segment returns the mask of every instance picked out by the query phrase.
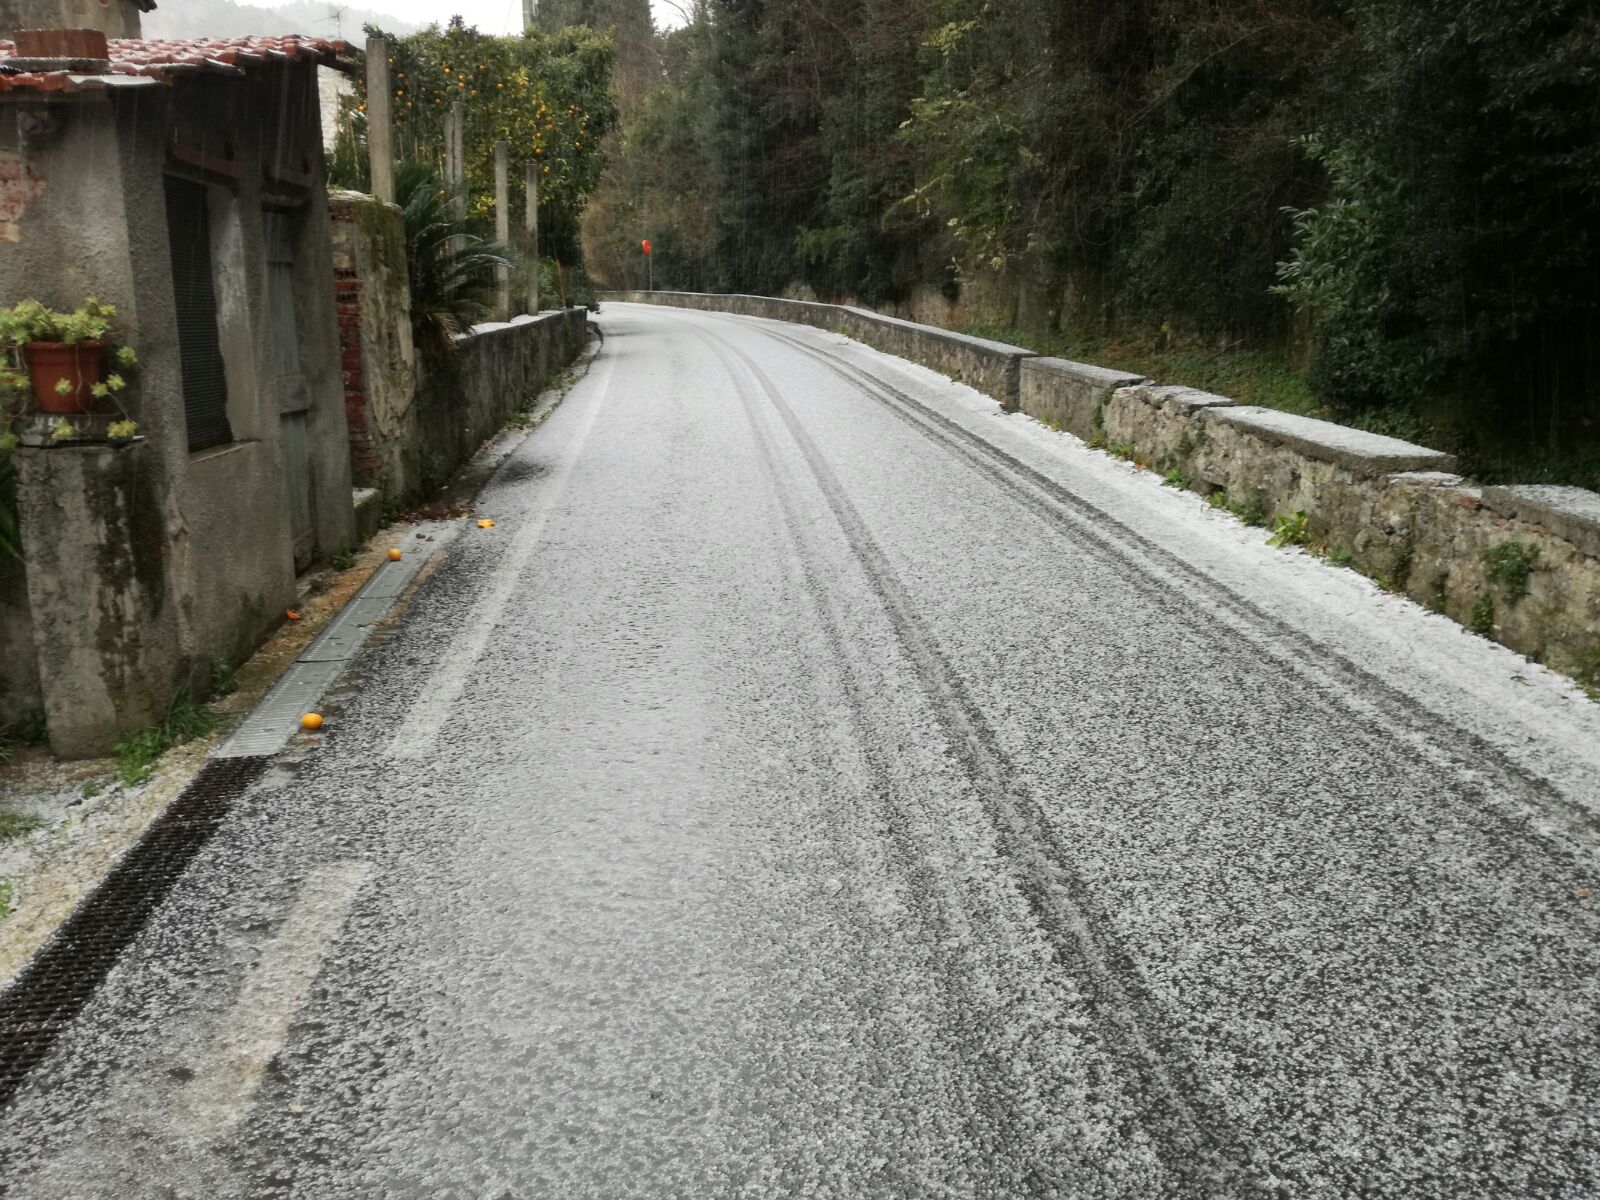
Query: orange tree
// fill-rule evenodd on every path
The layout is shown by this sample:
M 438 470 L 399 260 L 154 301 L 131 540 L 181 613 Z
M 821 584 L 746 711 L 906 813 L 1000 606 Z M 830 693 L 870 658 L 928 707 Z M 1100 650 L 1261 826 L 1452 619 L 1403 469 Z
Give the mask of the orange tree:
M 492 212 L 494 143 L 506 139 L 512 160 L 512 225 L 520 229 L 523 203 L 522 166 L 530 161 L 539 167 L 541 250 L 566 263 L 576 260 L 578 218 L 604 167 L 600 143 L 617 121 L 612 82 L 615 54 L 612 36 L 577 27 L 549 35 L 535 30 L 517 38 L 486 35 L 455 17 L 443 28 L 436 25 L 404 38 L 389 35 L 396 156 L 443 165 L 445 120 L 453 102 L 462 101 L 465 114 L 466 181 L 469 209 L 480 216 Z

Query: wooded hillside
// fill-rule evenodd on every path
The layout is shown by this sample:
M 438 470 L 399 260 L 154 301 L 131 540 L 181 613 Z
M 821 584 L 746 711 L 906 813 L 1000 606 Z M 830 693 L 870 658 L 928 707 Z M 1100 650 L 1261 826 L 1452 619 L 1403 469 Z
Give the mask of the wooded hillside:
M 1564 446 L 1600 439 L 1600 16 L 1577 0 L 1242 0 L 698 0 L 689 25 L 646 44 L 638 33 L 645 0 L 550 0 L 551 17 L 619 28 L 619 57 L 633 63 L 611 170 L 587 219 L 591 271 L 614 286 L 641 282 L 638 238 L 653 238 L 657 287 L 777 293 L 798 290 L 972 324 L 1058 335 L 1067 349 L 1115 334 L 1217 351 L 1272 346 L 1301 368 L 1319 402 L 1348 413 L 1412 414 L 1459 438 Z

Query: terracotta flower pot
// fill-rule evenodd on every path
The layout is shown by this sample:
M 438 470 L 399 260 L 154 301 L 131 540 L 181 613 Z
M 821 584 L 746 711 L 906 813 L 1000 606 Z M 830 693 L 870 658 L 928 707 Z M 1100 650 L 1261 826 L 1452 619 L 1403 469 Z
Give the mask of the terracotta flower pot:
M 92 410 L 94 399 L 90 388 L 99 381 L 104 343 L 99 340 L 75 343 L 28 343 L 24 348 L 32 389 L 39 411 L 56 414 L 84 413 Z M 70 390 L 58 391 L 58 381 L 65 379 L 70 386 Z

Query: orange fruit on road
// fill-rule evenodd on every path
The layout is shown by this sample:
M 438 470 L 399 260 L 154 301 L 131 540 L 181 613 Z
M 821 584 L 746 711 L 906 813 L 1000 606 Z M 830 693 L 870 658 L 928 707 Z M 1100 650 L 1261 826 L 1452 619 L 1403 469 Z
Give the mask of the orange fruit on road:
M 324 720 L 321 714 L 313 712 L 308 712 L 301 717 L 301 725 L 308 730 L 315 730 L 319 729 L 323 726 Z
M 388 558 L 392 561 L 399 561 L 402 557 L 402 552 L 397 548 L 391 548 L 388 552 Z
M 494 528 L 495 522 L 491 519 L 484 518 L 477 521 L 477 526 L 480 528 L 485 529 Z

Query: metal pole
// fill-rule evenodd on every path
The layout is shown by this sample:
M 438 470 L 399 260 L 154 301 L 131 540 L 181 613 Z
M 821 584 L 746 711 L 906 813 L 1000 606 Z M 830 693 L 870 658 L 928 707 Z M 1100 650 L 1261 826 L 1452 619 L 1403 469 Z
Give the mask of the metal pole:
M 395 203 L 392 108 L 387 41 L 383 36 L 371 36 L 366 41 L 366 112 L 372 193 L 384 202 Z

